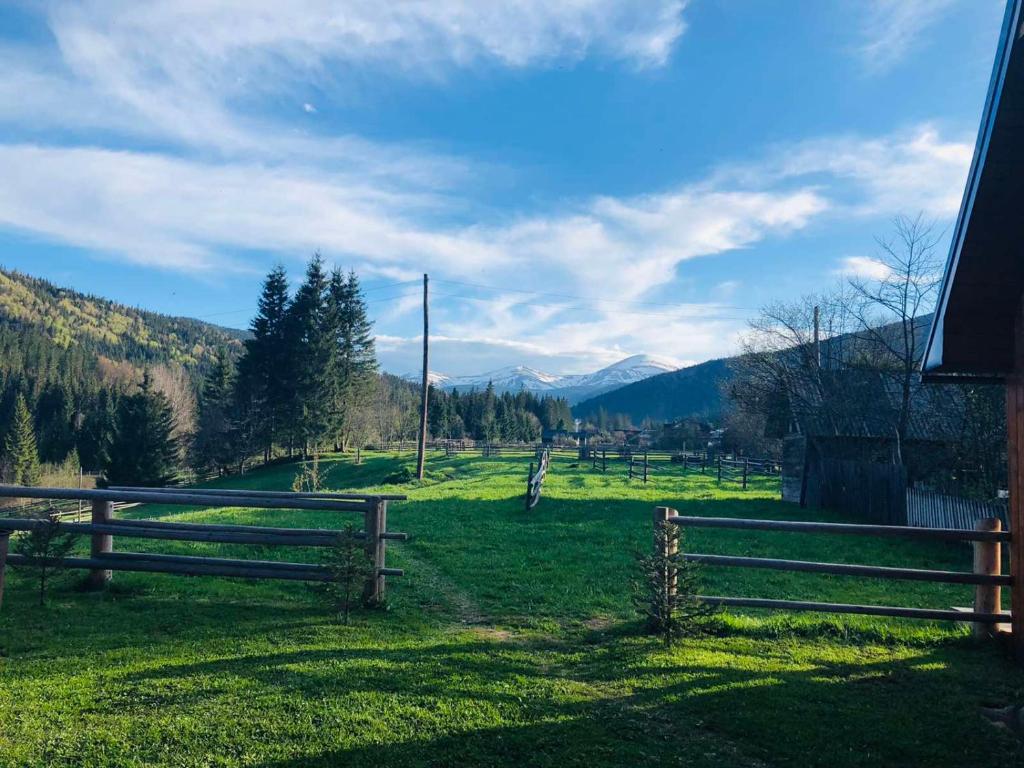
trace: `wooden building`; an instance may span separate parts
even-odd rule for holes
[[[1024,54],[1022,0],[1009,0],[968,182],[952,238],[951,249],[922,368],[926,380],[941,381],[974,379],[1005,382],[1007,392],[1009,519],[1012,536],[1010,551],[1013,644],[1019,658],[1024,660]]]

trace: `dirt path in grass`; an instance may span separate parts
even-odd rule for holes
[[[504,640],[509,638],[511,633],[492,627],[492,619],[485,613],[474,599],[459,587],[429,560],[414,555],[406,547],[402,553],[403,560],[408,566],[407,573],[412,577],[414,585],[420,587],[425,598],[436,597],[443,607],[454,614],[456,621],[474,629],[474,631],[494,639]]]

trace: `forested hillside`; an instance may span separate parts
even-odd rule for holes
[[[73,451],[88,470],[100,468],[115,403],[122,395],[134,390],[142,381],[145,370],[150,372],[154,388],[165,394],[181,417],[177,432],[187,431],[190,407],[194,409],[195,389],[222,349],[231,355],[241,352],[243,333],[191,320],[129,308],[101,298],[84,295],[20,273],[0,269],[0,438],[10,435],[18,398],[22,397],[33,416],[40,460],[50,463],[64,462]],[[10,452],[0,443],[0,455]]]
[[[729,359],[717,359],[672,372],[655,376],[581,402],[573,410],[575,416],[600,426],[600,421],[618,415],[628,416],[633,423],[639,425],[647,418],[662,422],[689,416],[718,417],[722,411],[721,383],[730,377]]]
[[[124,306],[105,299],[84,295],[27,275],[0,269],[0,323],[4,329],[14,329],[20,335],[40,337],[62,350],[76,348],[100,357],[141,366],[157,363],[177,363],[190,368],[206,367],[213,362],[219,348],[232,345],[239,348],[243,334],[191,319],[168,316]]]

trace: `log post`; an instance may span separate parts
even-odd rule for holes
[[[105,500],[93,500],[92,505],[91,522],[95,525],[105,525],[110,523],[113,518],[113,503]],[[113,536],[109,534],[93,533],[91,539],[91,557],[96,558],[110,554],[113,550]],[[112,578],[112,570],[100,568],[90,570],[87,582],[88,589],[101,590],[105,588]]]
[[[973,569],[974,574],[1001,575],[1001,546],[999,542],[978,541],[973,543],[974,554]],[[1001,610],[1001,589],[999,585],[978,584],[975,590],[974,609],[976,613],[998,614]],[[997,518],[984,518],[976,522],[975,531],[998,531],[1002,529],[1001,521]],[[994,626],[982,623],[974,623],[973,628],[974,637],[982,639],[989,637],[994,633]]]
[[[660,506],[654,508],[654,543],[656,555],[667,558],[678,553],[678,540],[670,540],[660,535],[667,527],[674,524],[668,522],[668,518],[678,514],[675,509]],[[677,585],[677,576],[674,568],[668,568],[663,575],[665,587],[668,591],[667,597],[671,598],[675,596]]]
[[[387,502],[383,500],[369,501],[364,514],[364,521],[366,536],[366,548],[368,556],[372,563],[372,572],[364,590],[364,603],[368,606],[378,606],[383,603],[385,595],[385,577],[382,572],[386,565],[386,528]]]
[[[5,578],[7,558],[9,546],[10,533],[5,532],[0,534],[0,609],[2,607],[4,592]]]
[[[1010,553],[1010,573],[1012,580],[1011,599],[1012,647],[1019,663],[1024,664],[1024,359],[1024,350],[1018,350],[1018,372],[1006,382],[1007,402],[1009,515],[1009,528],[1011,532]],[[1024,330],[1019,312],[1017,336],[1019,346],[1024,340]]]
[[[744,459],[743,472],[742,481],[742,485],[743,491],[747,489],[748,476],[749,468],[749,459]]]
[[[717,480],[720,485],[722,478],[722,460],[719,456],[717,466]]]

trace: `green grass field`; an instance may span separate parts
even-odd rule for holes
[[[533,766],[1012,766],[1024,764],[1024,749],[1014,736],[983,721],[977,709],[1022,700],[1024,675],[992,645],[976,645],[965,627],[898,620],[731,611],[717,618],[712,635],[667,650],[640,632],[629,601],[634,552],[650,545],[652,505],[666,504],[688,514],[796,519],[801,511],[777,501],[775,486],[760,480],[747,492],[698,476],[656,476],[653,484],[628,483],[621,463],[604,475],[555,460],[539,507],[523,511],[527,458],[435,458],[424,487],[377,485],[404,460],[377,454],[358,467],[338,456],[327,462],[330,488],[408,492],[410,501],[391,505],[388,529],[411,533],[413,540],[389,547],[389,565],[406,568],[406,578],[389,580],[389,609],[360,614],[352,626],[339,626],[314,592],[303,584],[117,573],[107,594],[82,594],[69,574],[40,609],[26,574],[12,573],[0,618],[0,765],[5,766]],[[969,570],[968,547],[847,537],[695,530],[687,538],[687,550]],[[707,593],[943,607],[971,604],[971,588],[736,569],[707,569]],[[347,517],[334,513],[150,507],[133,509],[125,516],[341,528]],[[285,559],[316,558],[315,552],[135,540],[116,547]],[[232,487],[288,489],[296,467],[278,466],[224,483]]]

